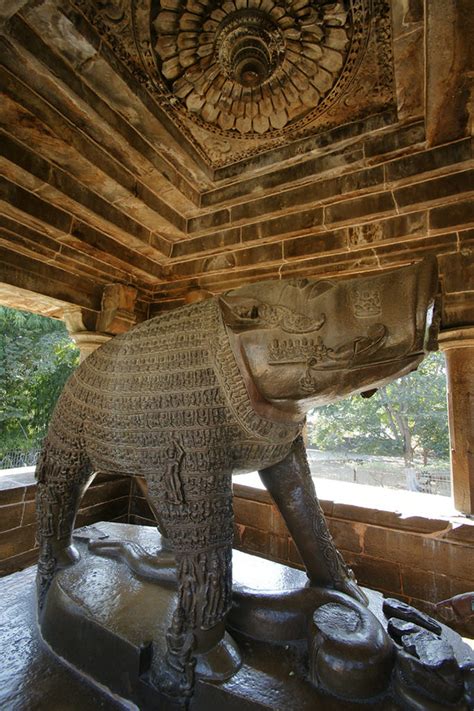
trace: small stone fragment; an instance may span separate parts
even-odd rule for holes
[[[399,619],[415,623],[428,630],[440,635],[442,631],[442,627],[437,621],[413,607],[401,601],[391,598],[384,599],[383,610],[386,617],[396,617]]]
[[[422,630],[418,625],[408,621],[404,621],[397,618],[390,618],[388,625],[388,631],[391,637],[398,643],[400,643],[402,636],[407,635],[413,634]]]

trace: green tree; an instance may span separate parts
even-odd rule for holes
[[[65,326],[61,321],[5,307],[0,307],[0,458],[8,451],[15,450],[27,451],[39,446],[46,432],[53,408],[66,380],[79,362],[79,351],[69,337]]]
[[[436,353],[429,356],[422,362],[417,371],[395,381],[380,389],[369,400],[355,396],[315,410],[310,416],[308,430],[310,443],[323,450],[345,448],[356,452],[368,454],[389,454],[403,456],[407,470],[413,467],[415,453],[420,453],[426,465],[429,456],[447,457],[449,452],[449,441],[446,406],[446,383],[445,362],[442,354]]]

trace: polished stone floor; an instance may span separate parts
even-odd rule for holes
[[[39,637],[36,624],[35,597],[34,587],[35,566],[0,579],[0,711],[119,711],[135,707],[112,698],[109,694],[103,693],[94,688],[50,653]]]

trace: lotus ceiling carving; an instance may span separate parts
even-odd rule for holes
[[[338,85],[342,77],[347,81],[356,70],[367,32],[363,2],[315,2],[311,0],[228,0],[223,3],[212,0],[162,0],[150,6],[150,40],[159,80],[175,99],[175,107],[205,126],[239,135],[264,134],[294,126],[304,118],[325,110],[339,96]],[[149,57],[144,58],[150,72]]]
[[[160,106],[194,146],[205,161],[215,166],[226,165],[272,147],[284,145],[317,132],[383,111],[393,105],[390,11],[389,0],[234,0],[69,0],[83,13],[120,60],[125,63],[134,78]]]

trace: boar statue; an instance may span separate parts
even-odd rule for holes
[[[144,476],[161,533],[176,561],[177,603],[167,637],[167,658],[155,671],[156,684],[178,696],[193,693],[193,658],[203,638],[219,640],[232,602],[232,545],[233,539],[232,474],[258,471],[286,523],[307,570],[308,585],[334,591],[364,607],[365,596],[333,544],[313,487],[301,433],[308,410],[348,395],[374,389],[415,369],[426,353],[427,317],[438,287],[436,260],[428,259],[410,266],[357,278],[336,280],[281,279],[254,283],[157,316],[106,343],[86,359],[72,375],[58,401],[37,467],[39,534],[38,594],[40,610],[56,572],[75,562],[79,556],[71,540],[78,503],[96,471]]]

